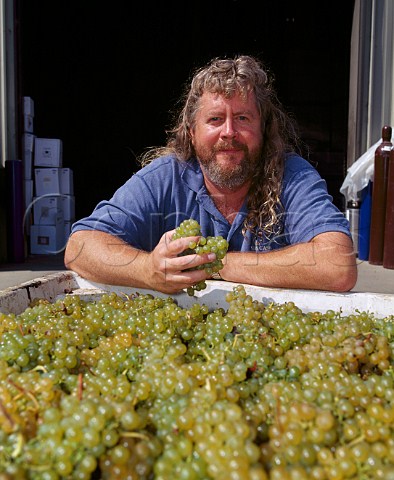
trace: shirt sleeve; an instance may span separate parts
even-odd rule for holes
[[[344,214],[336,207],[332,201],[332,197],[328,194],[326,183],[315,169],[305,160],[302,159],[301,165],[296,169],[290,169],[290,173],[284,181],[284,187],[282,197],[282,202],[284,209],[283,219],[284,219],[284,234],[288,244],[293,244],[309,241],[317,235],[322,233],[335,231],[344,233],[350,237],[349,223]]]
[[[146,251],[151,251],[158,242],[159,229],[158,226],[161,216],[158,210],[158,202],[152,194],[151,188],[147,184],[143,177],[135,174],[122,186],[118,189],[110,200],[101,201],[95,208],[90,216],[81,219],[73,224],[71,233],[81,230],[97,230],[114,235],[133,246]]]

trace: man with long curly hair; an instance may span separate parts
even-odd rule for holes
[[[171,294],[194,285],[208,278],[206,270],[195,268],[214,260],[214,253],[199,255],[181,255],[188,247],[191,237],[170,241],[175,229],[185,219],[192,218],[200,224],[203,236],[222,236],[230,243],[220,278],[233,282],[271,287],[347,291],[355,285],[357,278],[357,267],[347,220],[332,202],[324,181],[313,166],[302,157],[295,123],[283,109],[262,63],[252,56],[242,55],[234,58],[216,58],[195,72],[185,92],[181,108],[165,146],[150,149],[141,157],[141,169],[116,191],[111,200],[100,202],[90,216],[75,222],[65,253],[65,265],[82,276],[97,282],[151,289]]]

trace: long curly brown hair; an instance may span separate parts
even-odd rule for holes
[[[215,58],[205,66],[197,70],[189,82],[181,99],[183,103],[174,123],[174,127],[167,131],[168,138],[166,146],[149,148],[140,158],[141,165],[146,165],[158,156],[172,154],[180,160],[185,161],[196,155],[189,131],[194,127],[200,99],[204,92],[215,93],[231,98],[235,93],[245,96],[250,92],[254,93],[261,118],[262,150],[260,161],[251,180],[251,184],[248,194],[248,212],[244,226],[244,231],[262,229],[268,234],[272,233],[279,220],[282,209],[280,198],[286,152],[299,151],[301,143],[297,133],[296,123],[284,110],[273,87],[273,79],[269,77],[265,68],[258,59],[245,55],[240,55],[232,59],[226,58]]]

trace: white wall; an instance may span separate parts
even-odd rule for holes
[[[348,167],[361,156],[364,152],[381,138],[382,127],[387,124],[394,127],[394,114],[393,110],[394,102],[393,84],[394,78],[394,28],[394,0],[355,0],[352,39],[349,96],[349,116],[347,161]]]

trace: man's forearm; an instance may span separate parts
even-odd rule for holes
[[[225,266],[221,272],[222,278],[229,281],[269,287],[287,288],[310,289],[336,291],[347,291],[354,287],[357,277],[357,268],[353,251],[351,244],[345,241],[343,244],[318,242],[303,243],[265,253],[246,253],[230,252],[225,259]]]
[[[65,263],[66,267],[76,272],[85,278],[101,283],[116,285],[124,285],[142,288],[149,288],[147,281],[147,276],[148,272],[146,266],[148,253],[134,248],[111,235],[102,232],[92,231],[79,231],[71,236],[67,245],[65,256]]]
[[[220,272],[223,279],[231,282],[278,288],[312,289],[334,291],[347,291],[354,287],[357,279],[357,267],[351,241],[345,234],[325,233],[307,243],[302,243],[266,253],[253,253],[229,252],[224,260],[224,267]],[[170,254],[164,238],[158,247],[153,261],[150,253],[139,250],[106,233],[95,231],[78,231],[70,237],[65,254],[65,265],[85,278],[101,283],[151,289],[172,293],[202,280],[204,272],[194,270],[198,263],[189,264],[189,261],[202,263],[200,258],[178,257],[179,253],[184,250],[186,244]],[[180,239],[175,242],[183,242],[189,239]]]

